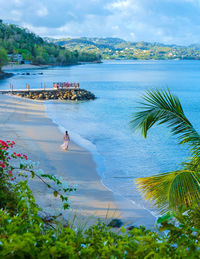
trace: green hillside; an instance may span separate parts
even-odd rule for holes
[[[100,54],[103,59],[145,59],[143,60],[153,59],[157,60],[161,59],[200,59],[200,45],[196,44],[191,45],[187,47],[185,46],[167,45],[158,43],[140,42],[131,42],[127,41],[117,38],[91,38],[84,37],[75,39],[68,38],[66,39],[52,40],[60,46],[64,46],[67,50],[88,51],[94,53]]]
[[[87,51],[81,51],[65,49],[63,46],[59,46],[52,42],[48,42],[31,32],[26,29],[24,29],[12,24],[4,24],[0,19],[0,67],[5,64],[8,60],[12,61],[13,56],[21,56],[25,60],[37,65],[44,64],[54,64],[63,65],[74,64],[84,61],[88,62],[97,61],[100,59],[100,56],[95,53],[90,53]]]

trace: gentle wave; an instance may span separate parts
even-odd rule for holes
[[[68,130],[70,137],[76,144],[84,148],[90,152],[91,153],[95,163],[96,163],[97,168],[96,169],[98,173],[102,178],[104,177],[105,167],[104,161],[103,157],[99,154],[96,147],[92,142],[87,139],[82,137],[82,136],[75,132],[71,130]],[[63,125],[66,123],[61,122],[58,117],[53,116],[51,109],[48,102],[46,102],[45,107],[47,116],[51,119],[53,123],[55,123],[60,131],[60,132],[64,134],[67,128],[67,125]]]

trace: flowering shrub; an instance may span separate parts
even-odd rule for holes
[[[42,170],[37,168],[38,164],[28,160],[28,158],[25,154],[17,153],[12,150],[15,144],[15,141],[6,141],[0,140],[0,183],[2,187],[0,197],[0,204],[4,203],[7,204],[7,200],[5,198],[5,193],[8,194],[9,192],[7,199],[10,199],[12,196],[12,203],[17,198],[16,193],[12,191],[18,186],[23,184],[26,185],[27,181],[18,181],[12,182],[17,179],[18,175],[21,180],[21,176],[26,177],[28,176],[23,172],[30,173],[34,177],[38,178],[52,190],[54,195],[60,197],[63,203],[63,208],[65,209],[69,208],[68,196],[65,194],[75,191],[75,187],[69,186],[56,176],[55,175],[45,174]],[[28,186],[25,187],[28,189]],[[49,180],[51,183],[50,185]]]
[[[190,209],[186,213],[175,215],[168,214],[159,219],[157,223],[157,231],[148,230],[143,227],[134,227],[129,232],[123,227],[116,233],[112,232],[106,225],[100,222],[81,232],[76,230],[69,226],[61,226],[53,228],[48,227],[38,215],[39,208],[35,201],[32,193],[27,184],[27,179],[17,181],[26,172],[31,173],[32,176],[40,179],[51,188],[55,196],[59,196],[63,201],[64,209],[69,207],[68,200],[65,195],[75,189],[63,184],[62,180],[53,175],[49,175],[38,169],[38,165],[28,160],[27,156],[20,153],[16,153],[11,151],[15,143],[7,141],[0,140],[0,241],[0,258],[56,258],[120,258],[200,258],[200,213],[198,209]],[[46,180],[51,181],[54,185],[49,185]]]

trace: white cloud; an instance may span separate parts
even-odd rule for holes
[[[44,27],[36,27],[30,24],[26,23],[22,23],[22,27],[25,28],[26,28],[30,31],[35,33],[37,35],[42,36],[40,35],[45,36],[48,32],[48,28]]]
[[[17,6],[22,6],[23,4],[23,0],[14,0],[14,2],[16,5]]]
[[[48,15],[48,10],[45,6],[41,6],[36,12],[38,16],[43,17]]]
[[[114,25],[113,27],[112,25],[112,30],[119,30],[120,29],[118,25]]]
[[[123,14],[128,13],[132,12],[132,14],[140,11],[141,10],[140,3],[138,0],[119,0],[107,4],[106,7],[107,9],[112,11],[112,12],[117,14],[120,15],[125,15]]]
[[[126,8],[130,6],[131,2],[128,0],[124,0],[126,1],[118,1],[111,4],[111,7],[119,9],[124,8]]]
[[[14,22],[15,20],[16,22],[21,20],[22,16],[22,12],[21,12],[18,10],[11,10],[11,16]]]
[[[130,40],[134,41],[136,37],[134,32],[130,32]]]
[[[200,0],[117,0],[37,0],[33,1],[27,0],[0,0],[0,17],[6,21],[16,23],[42,36],[61,37],[74,37],[87,36],[110,37],[117,36],[128,40],[141,41],[139,40],[150,41],[176,43],[180,43],[200,42]]]

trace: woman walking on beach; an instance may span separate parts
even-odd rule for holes
[[[61,146],[62,149],[64,150],[68,150],[68,146],[69,144],[70,138],[68,134],[68,132],[67,130],[64,136],[64,142]]]

